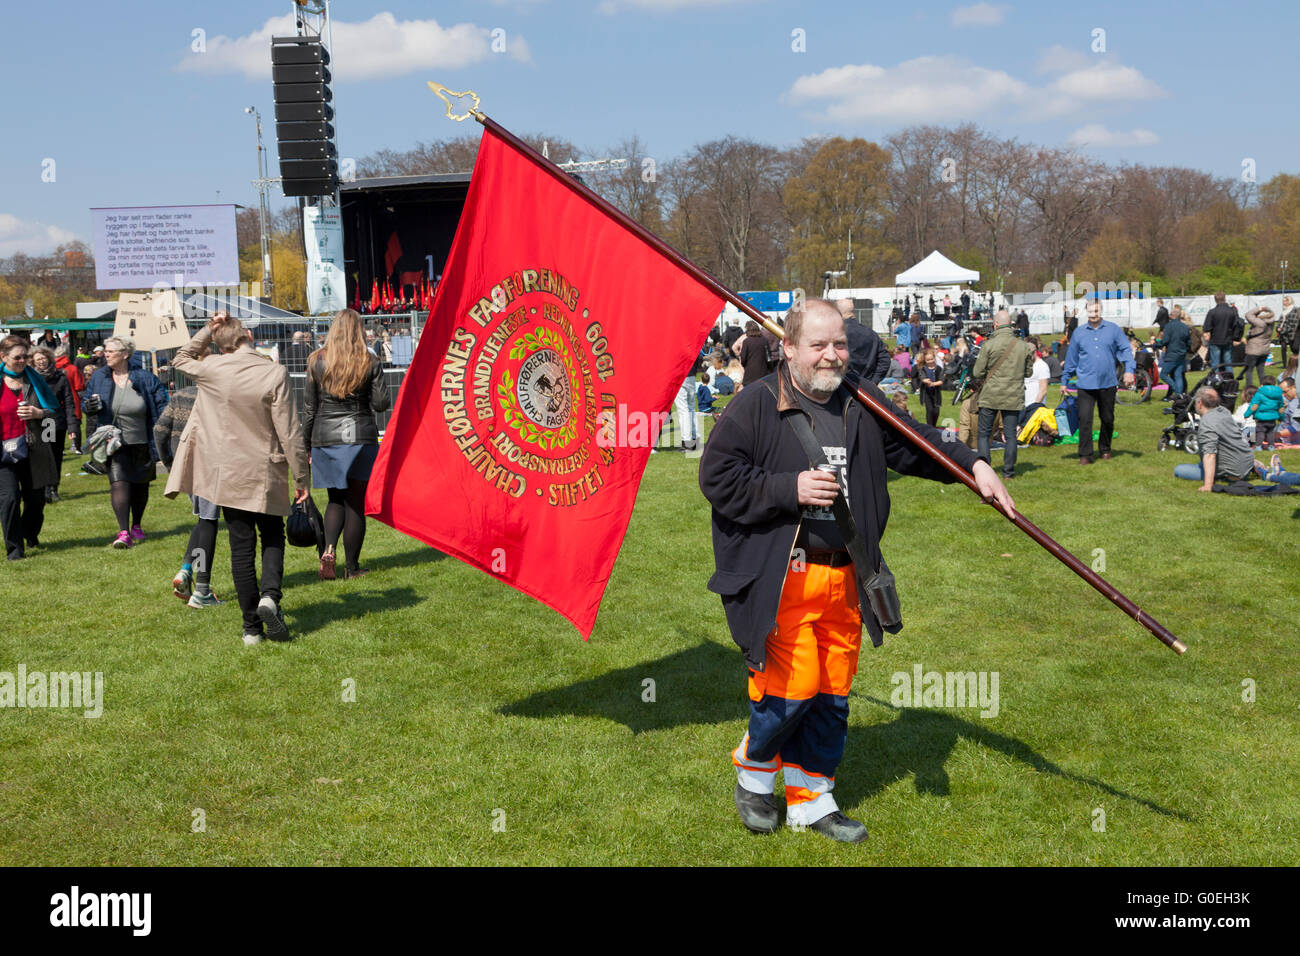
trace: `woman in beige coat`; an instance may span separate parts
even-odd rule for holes
[[[289,637],[280,607],[284,549],[284,518],[290,511],[288,484],[291,463],[298,502],[308,496],[308,461],[286,369],[254,350],[251,336],[241,323],[219,312],[171,361],[174,368],[195,380],[199,396],[179,443],[165,494],[170,499],[182,492],[198,496],[222,507],[230,541],[232,573],[243,616],[245,645],[260,643],[263,635],[282,641]],[[259,586],[253,550],[261,533],[262,572]],[[221,353],[200,361],[198,356],[208,350],[214,342]]]

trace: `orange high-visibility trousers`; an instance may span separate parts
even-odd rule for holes
[[[777,770],[784,772],[788,824],[805,826],[838,809],[832,795],[835,770],[841,760],[847,735],[849,691],[858,666],[862,625],[854,568],[807,564],[802,571],[790,570],[783,589],[775,627],[766,639],[766,671],[749,673],[751,711],[748,732],[732,756],[741,786],[756,793],[773,794]]]

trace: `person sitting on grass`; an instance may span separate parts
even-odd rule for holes
[[[712,367],[709,373],[709,383],[711,390],[717,394],[729,395],[735,393],[735,381],[727,373],[727,365],[722,352],[716,352],[711,356],[710,363]]]
[[[1300,397],[1297,393],[1294,377],[1285,377],[1279,384],[1286,402],[1281,414],[1279,427],[1274,436],[1277,444],[1300,444]]]
[[[1240,397],[1241,401],[1233,411],[1233,417],[1240,427],[1247,442],[1253,446],[1255,443],[1256,423],[1247,417],[1247,411],[1254,396],[1258,389],[1254,387],[1248,387],[1242,391]]]
[[[1230,482],[1245,479],[1258,473],[1250,448],[1233,417],[1220,403],[1220,395],[1213,389],[1205,386],[1195,393],[1194,408],[1201,418],[1197,428],[1202,459],[1200,464],[1186,463],[1175,466],[1174,477],[1203,482],[1197,491],[1212,492],[1215,481]]]
[[[1273,433],[1279,421],[1286,400],[1273,375],[1262,375],[1261,386],[1256,392],[1245,413],[1246,417],[1253,417],[1257,423],[1258,440],[1255,447],[1269,449],[1273,448]]]
[[[1300,473],[1290,472],[1283,469],[1279,455],[1275,452],[1271,458],[1271,462],[1267,467],[1257,460],[1254,463],[1255,472],[1268,482],[1276,483],[1294,486],[1300,484]]]
[[[712,414],[714,410],[714,402],[713,393],[708,384],[709,376],[708,372],[702,370],[697,376],[697,406],[700,413]]]
[[[912,420],[913,418],[908,406],[908,397],[906,392],[902,391],[895,391],[891,397],[891,402],[900,416],[906,419]]]

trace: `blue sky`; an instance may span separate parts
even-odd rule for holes
[[[425,81],[478,90],[485,112],[516,132],[549,131],[596,153],[635,133],[661,162],[707,140],[731,134],[785,146],[813,134],[881,138],[909,124],[974,122],[999,135],[1047,145],[1076,144],[1101,160],[1191,166],[1235,177],[1250,158],[1261,183],[1278,172],[1300,173],[1300,132],[1295,121],[1296,50],[1286,42],[1300,23],[1300,5],[1282,0],[1199,6],[1140,0],[1097,4],[788,2],[784,0],[487,0],[439,3],[338,1],[334,4],[336,105],[340,156],[355,157],[468,131],[444,118]],[[70,3],[7,5],[0,21],[6,41],[0,79],[7,94],[0,129],[0,253],[42,254],[68,238],[90,239],[90,206],[255,202],[255,134],[248,104],[262,109],[267,145],[275,147],[268,39],[291,9],[290,1]]]

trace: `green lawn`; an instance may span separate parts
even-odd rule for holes
[[[193,612],[169,593],[190,524],[189,504],[164,500],[159,482],[145,522],[151,539],[126,553],[107,548],[114,531],[103,478],[70,477],[31,559],[0,569],[6,624],[0,643],[0,671],[102,671],[106,685],[102,717],[89,720],[70,710],[0,709],[0,864],[1177,864],[1297,864],[1296,820],[1300,813],[1300,662],[1295,542],[1300,499],[1242,499],[1200,494],[1170,473],[1186,454],[1156,451],[1160,403],[1118,410],[1116,459],[1080,468],[1074,447],[1023,448],[1013,493],[1024,514],[1089,564],[1104,550],[1105,576],[1189,644],[1180,659],[962,487],[896,478],[885,553],[900,582],[906,627],[879,649],[864,648],[837,794],[844,809],[868,823],[871,840],[850,848],[806,832],[753,837],[736,820],[729,753],[746,727],[745,669],[727,634],[718,599],[704,589],[712,567],[708,508],[696,486],[698,462],[673,453],[652,456],[631,526],[590,644],[554,613],[480,573],[372,522],[367,542],[367,579],[319,582],[312,551],[290,549],[284,606],[295,641],[244,649],[237,605]],[[924,670],[999,672],[1000,711],[991,719],[970,708],[892,708],[890,674]],[[233,598],[224,530],[213,576],[218,595]],[[355,681],[356,703],[341,700],[345,681]],[[1256,700],[1243,702],[1244,680],[1254,681]],[[644,680],[654,680],[654,702],[643,701]],[[1283,455],[1299,471],[1300,451]]]

